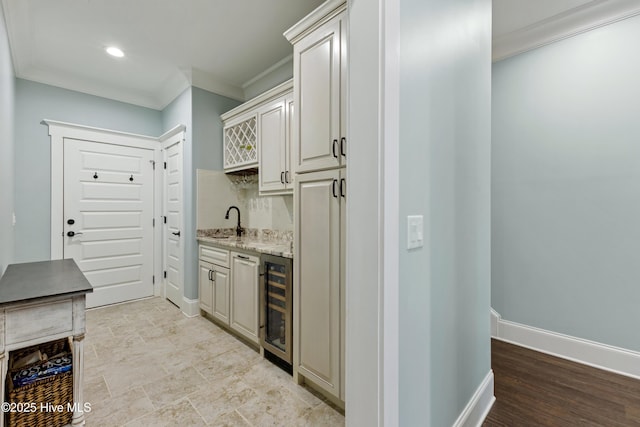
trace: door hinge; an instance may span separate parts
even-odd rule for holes
[[[152,278],[152,284],[155,284],[155,275],[153,275]]]
[[[163,274],[164,278],[167,278],[167,273],[165,270]]]
[[[167,169],[167,162],[164,162],[164,169]]]

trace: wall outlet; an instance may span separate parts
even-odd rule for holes
[[[423,239],[423,215],[411,215],[407,217],[407,239],[408,237],[407,248],[412,249],[416,248],[423,247],[424,244]]]

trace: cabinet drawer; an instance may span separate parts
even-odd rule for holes
[[[208,262],[215,264],[220,266],[229,268],[230,264],[229,261],[229,250],[219,248],[201,244],[199,247],[199,259]]]
[[[73,307],[71,298],[54,302],[37,304],[31,304],[16,308],[8,308],[5,313],[6,335],[6,344],[12,344],[60,334],[73,335]]]

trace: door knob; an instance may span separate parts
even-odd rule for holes
[[[67,234],[68,237],[74,237],[76,235],[84,234],[81,232],[68,231]]]

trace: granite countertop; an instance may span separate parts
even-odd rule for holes
[[[248,229],[240,240],[236,238],[234,229],[209,229],[205,230],[197,230],[197,240],[203,242],[225,247],[239,249],[289,258],[293,259],[292,240],[292,232],[286,231],[264,230]]]
[[[55,296],[88,293],[94,290],[73,259],[60,260],[36,262],[9,265],[0,281],[0,305],[22,301]]]

